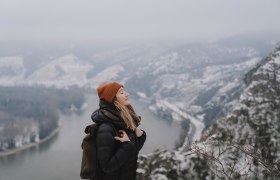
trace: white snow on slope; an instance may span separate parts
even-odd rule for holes
[[[111,81],[118,77],[118,74],[125,69],[123,67],[121,64],[117,64],[113,66],[111,66],[105,69],[99,73],[94,77],[89,80],[89,84],[88,85],[92,87],[107,81]]]
[[[26,71],[24,67],[23,61],[23,57],[19,56],[9,56],[5,57],[0,57],[0,74],[1,78],[0,79],[0,83],[1,85],[10,86],[22,84],[24,79],[24,75]]]
[[[79,58],[72,54],[69,54],[52,61],[45,66],[39,69],[35,72],[28,78],[28,82],[31,83],[35,83],[39,84],[50,85],[50,86],[54,85],[58,87],[63,87],[71,85],[75,85],[82,86],[87,83],[86,73],[91,69],[93,68],[93,65],[79,60]]]

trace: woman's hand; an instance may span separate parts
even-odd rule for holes
[[[130,140],[128,136],[124,130],[120,130],[119,133],[120,133],[120,137],[116,136],[114,138],[119,141],[123,142],[127,141],[131,141]]]
[[[136,136],[138,137],[142,136],[143,132],[141,129],[137,128],[136,127],[135,132]]]

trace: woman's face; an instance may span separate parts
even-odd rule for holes
[[[130,103],[128,99],[128,95],[129,95],[124,89],[122,86],[118,91],[116,95],[116,100],[121,104],[125,106],[129,105]]]

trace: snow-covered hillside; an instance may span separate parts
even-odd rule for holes
[[[190,121],[189,134],[193,140],[198,138],[204,127],[210,125],[215,119],[228,111],[234,103],[231,101],[237,94],[243,83],[242,83],[245,73],[255,66],[260,60],[259,52],[251,47],[232,48],[221,46],[217,44],[208,44],[206,45],[180,46],[169,51],[157,57],[144,67],[139,69],[132,77],[127,80],[128,89],[133,89],[136,96],[140,92],[145,99],[150,99],[150,109],[165,119],[172,121]]]
[[[165,51],[168,47],[157,45],[145,45],[139,46],[124,47],[97,53],[94,53],[90,56],[85,57],[79,53],[68,53],[61,55],[62,53],[48,55],[44,54],[40,55],[36,54],[33,56],[29,54],[20,56],[0,56],[0,78],[1,86],[28,85],[37,85],[54,86],[60,88],[67,88],[74,85],[84,88],[93,89],[102,82],[109,81],[120,81],[125,82],[126,79],[139,68],[143,66],[151,59]]]
[[[22,56],[8,56],[6,57],[0,57],[0,84],[3,86],[11,86],[18,85],[24,82],[24,78],[25,71],[23,58]]]
[[[206,130],[200,140],[191,144],[186,140],[185,144],[179,150],[171,152],[165,151],[159,151],[152,154],[141,156],[139,161],[140,167],[138,174],[140,179],[199,179],[279,179],[280,168],[279,163],[280,151],[279,147],[280,141],[280,122],[279,124],[280,115],[280,49],[279,45],[272,53],[262,60],[245,75],[246,82],[239,98],[235,102],[232,112],[220,119]]]
[[[41,84],[48,86],[56,86],[61,88],[73,85],[84,86],[87,82],[86,73],[94,67],[93,65],[82,61],[78,57],[73,54],[69,54],[62,57],[53,60],[41,68],[37,69],[33,74],[26,79],[27,83],[32,84],[34,83]]]

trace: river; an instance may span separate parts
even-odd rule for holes
[[[12,155],[0,158],[0,180],[18,180],[16,179],[25,180],[75,180],[80,179],[79,175],[81,158],[81,142],[84,135],[84,130],[85,126],[91,123],[90,116],[93,110],[98,107],[98,101],[96,96],[91,96],[87,95],[88,103],[88,108],[81,114],[77,114],[73,113],[69,115],[61,115],[60,120],[62,124],[62,127],[58,134],[46,142]],[[175,123],[171,123],[161,119],[152,113],[148,108],[146,104],[135,99],[131,99],[134,106],[137,111],[142,117],[142,123],[141,127],[146,131],[147,135],[146,143],[140,153],[145,154],[150,153],[159,148],[164,148],[170,150],[174,148],[175,142],[179,136],[181,129],[179,124]]]

